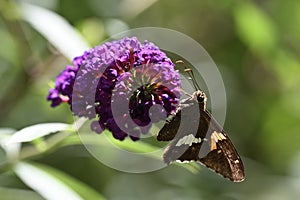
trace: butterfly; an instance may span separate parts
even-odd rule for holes
[[[245,175],[243,163],[235,147],[226,133],[206,108],[207,98],[205,94],[200,88],[195,80],[192,70],[185,67],[185,71],[188,72],[192,80],[196,90],[191,97],[181,102],[175,113],[168,118],[165,124],[159,132],[157,136],[157,141],[172,141],[165,150],[163,157],[164,162],[168,164],[175,161],[184,162],[194,161],[199,162],[215,172],[232,181],[236,182],[240,182],[245,179]]]

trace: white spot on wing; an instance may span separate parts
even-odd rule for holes
[[[201,138],[194,138],[192,142],[193,143],[201,143],[202,139],[201,141]]]
[[[186,139],[184,144],[191,146],[193,141],[195,137],[191,134],[189,135],[188,135]]]
[[[237,164],[239,163],[239,160],[235,160],[234,163]]]
[[[201,138],[197,138],[192,134],[188,134],[190,135],[187,135],[178,140],[178,141],[175,146],[180,146],[184,144],[184,145],[188,145],[190,146],[194,143],[201,143],[202,139],[201,141]]]
[[[184,144],[185,140],[185,137],[182,138],[177,142],[175,146],[182,146],[180,145]]]
[[[186,163],[190,163],[192,161],[186,160],[182,161],[180,160],[176,160],[176,162],[180,163],[184,163],[182,164]]]

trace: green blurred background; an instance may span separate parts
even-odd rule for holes
[[[117,171],[104,165],[91,156],[83,146],[79,144],[56,149],[33,160],[45,164],[59,170],[83,183],[108,199],[254,199],[271,200],[300,199],[300,44],[300,0],[239,1],[235,0],[220,1],[214,0],[191,0],[187,1],[171,0],[76,0],[16,1],[0,0],[0,127],[9,127],[17,130],[30,125],[43,122],[73,122],[72,115],[67,105],[52,109],[46,100],[49,84],[70,61],[58,51],[49,39],[30,24],[21,13],[20,2],[28,2],[48,9],[66,19],[85,39],[92,46],[99,45],[111,35],[132,28],[152,26],[167,28],[182,32],[196,40],[205,48],[217,65],[223,77],[227,95],[227,113],[225,128],[234,142],[245,163],[246,179],[243,183],[232,183],[216,175],[203,167],[198,175],[176,165],[172,165],[159,171],[142,174],[130,174]],[[31,189],[10,170],[5,170],[0,176],[0,193],[7,195],[1,199],[42,199],[40,195]]]

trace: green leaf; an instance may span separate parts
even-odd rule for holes
[[[47,135],[54,132],[71,130],[71,126],[72,127],[70,124],[60,123],[43,123],[41,124],[33,125],[20,130],[21,131],[18,131],[14,134],[11,137],[7,142],[6,144],[26,142],[28,142]]]
[[[106,130],[101,134],[105,134],[105,137],[109,140],[104,140],[98,135],[93,134],[95,133],[81,133],[80,136],[76,135],[73,135],[67,138],[63,141],[62,146],[64,146],[75,145],[84,143],[86,145],[91,147],[94,146],[98,148],[99,149],[107,149],[106,153],[108,153],[110,149],[115,149],[115,145],[118,147],[127,151],[134,152],[139,154],[143,154],[146,157],[162,161],[162,157],[163,156],[158,153],[152,153],[148,154],[146,153],[158,151],[161,148],[142,141],[135,141],[135,142],[128,138],[122,141],[116,140],[108,130]],[[193,162],[187,163],[182,163],[174,162],[173,164],[178,165],[176,166],[182,167],[191,172],[196,174],[199,173],[200,169],[200,164],[198,163]]]
[[[16,130],[11,128],[7,128],[3,127],[4,128],[0,128],[0,141],[1,139],[5,134],[5,136],[10,135],[15,132],[16,132]]]
[[[14,200],[18,199],[27,200],[45,200],[41,196],[36,193],[32,191],[12,188],[8,188],[0,187],[0,189],[1,199],[6,200]]]
[[[62,146],[66,146],[82,144],[84,142],[85,145],[91,145],[107,147],[111,146],[113,147],[112,143],[125,150],[138,153],[145,153],[154,151],[158,150],[158,147],[152,145],[141,141],[137,141],[135,142],[130,140],[129,138],[123,141],[121,141],[114,139],[109,131],[105,131],[105,132],[101,134],[106,134],[107,139],[109,139],[109,143],[107,140],[102,140],[93,133],[85,133],[80,135],[80,137],[77,135],[73,135],[67,138],[62,142]],[[162,159],[159,157],[154,157],[157,158]]]
[[[91,188],[85,184],[66,174],[58,170],[45,165],[38,164],[34,163],[27,163],[21,162],[16,165],[15,170],[16,174],[21,178],[23,182],[43,196],[44,198],[52,200],[63,199],[70,199],[74,200],[85,199],[92,199],[103,200],[104,197]]]
[[[0,128],[0,147],[2,147],[5,151],[5,155],[3,154],[1,154],[0,159],[0,163],[8,161],[7,158],[10,160],[13,160],[17,158],[19,154],[21,145],[18,143],[11,144],[7,144],[11,137],[11,135],[17,130],[10,128]]]
[[[103,153],[103,149],[106,149],[105,153],[111,156],[108,152],[112,153],[116,147],[127,151],[132,152],[157,160],[162,161],[162,155],[158,152],[163,149],[159,147],[140,140],[138,141],[133,141],[129,138],[124,139],[126,140],[120,141],[115,139],[110,131],[106,130],[100,135],[98,135],[89,131],[90,128],[91,127],[84,123],[88,120],[82,118],[75,120],[74,127],[80,128],[79,135],[75,134],[69,136],[61,143],[61,147],[66,146],[82,144],[93,148],[94,147],[98,149]],[[183,163],[185,164],[175,162],[174,164],[180,167],[182,167],[193,173],[199,173],[200,169],[199,163],[193,163],[195,162],[187,163]],[[154,125],[149,132],[158,132],[160,128]]]
[[[71,60],[75,57],[79,55],[83,54],[83,52],[89,49],[89,45],[85,41],[81,35],[62,17],[55,13],[51,11],[44,8],[26,3],[22,2],[24,3],[20,3],[20,10],[22,18],[30,24],[39,32],[50,42],[62,53]]]

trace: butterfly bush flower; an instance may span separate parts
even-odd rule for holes
[[[175,111],[179,100],[181,83],[178,71],[174,70],[174,65],[170,59],[157,46],[147,41],[140,43],[136,37],[125,38],[118,41],[108,42],[89,50],[81,56],[74,58],[73,62],[74,66],[69,66],[57,76],[55,87],[50,89],[47,99],[52,102],[50,106],[54,107],[67,102],[75,116],[86,117],[92,120],[91,129],[99,134],[106,129],[110,130],[116,139],[122,140],[129,135],[133,140],[137,140],[141,134],[147,133],[152,124],[163,119]]]

